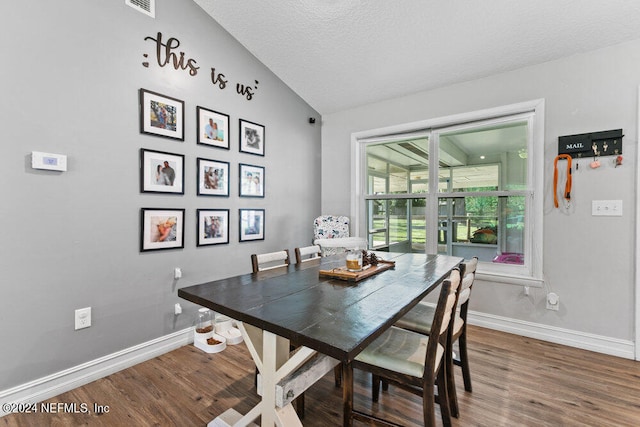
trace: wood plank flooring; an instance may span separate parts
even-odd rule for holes
[[[454,419],[453,426],[631,426],[640,426],[640,363],[509,334],[471,326],[468,332],[473,388],[472,394],[463,390],[460,369],[456,368],[457,388],[461,414],[459,419]],[[86,404],[89,413],[64,413],[13,414],[0,418],[0,426],[203,426],[230,407],[244,414],[258,401],[253,385],[254,367],[244,343],[217,354],[206,354],[189,345],[50,399],[48,403],[76,403],[78,412],[82,410],[81,404]],[[355,371],[355,405],[398,423],[409,426],[421,426],[421,399],[392,387],[381,395],[379,403],[372,404],[370,400],[370,378],[363,373]],[[303,422],[305,426],[340,426],[342,418],[341,389],[334,386],[333,373],[329,373],[305,394],[306,415]],[[100,414],[94,412],[94,404],[108,406],[108,412]]]

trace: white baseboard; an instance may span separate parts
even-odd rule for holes
[[[9,403],[19,403],[23,404],[40,402],[76,388],[119,371],[186,345],[193,341],[193,328],[188,328],[123,350],[50,375],[9,389],[0,391],[0,417],[8,414],[2,409],[2,404]]]
[[[568,346],[610,355],[633,360],[635,356],[635,347],[633,341],[619,339],[551,326],[529,322],[482,313],[469,311],[467,317],[469,324],[546,341]]]
[[[187,328],[71,368],[0,392],[0,405],[5,403],[36,403],[53,397],[106,376],[191,343],[193,339],[192,328]],[[618,339],[508,318],[470,311],[468,315],[468,320],[470,324],[559,344],[633,360],[635,356],[635,347],[632,341]],[[0,417],[7,415],[0,406]]]

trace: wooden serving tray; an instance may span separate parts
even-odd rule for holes
[[[352,272],[347,270],[346,266],[341,267],[330,270],[319,270],[319,276],[330,277],[353,282],[356,282],[384,271],[395,267],[395,261],[378,260],[378,265],[374,266],[372,265],[358,272]]]

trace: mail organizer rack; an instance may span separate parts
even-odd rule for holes
[[[574,158],[618,155],[622,154],[622,140],[623,136],[622,129],[613,130],[572,135],[559,137],[558,154],[568,154]]]

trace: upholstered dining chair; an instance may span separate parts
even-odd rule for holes
[[[290,264],[289,250],[285,249],[281,251],[259,254],[252,254],[251,257],[252,269],[253,273],[256,273],[269,270],[280,269],[288,267]]]
[[[453,368],[453,364],[461,366],[465,390],[471,393],[472,389],[467,348],[467,315],[470,295],[475,277],[478,261],[478,257],[474,257],[460,266],[464,276],[460,285],[456,313],[452,319],[449,346],[445,359],[447,363],[447,386],[451,412],[454,417],[458,417],[459,413]],[[435,309],[433,305],[424,302],[420,302],[394,325],[398,327],[426,335],[431,333],[432,325]],[[453,358],[453,344],[458,340],[458,356]]]
[[[296,265],[301,265],[307,262],[316,260],[321,257],[322,251],[319,245],[313,245],[312,246],[300,247],[295,248]]]
[[[432,334],[426,335],[393,326],[376,339],[359,354],[349,366],[353,369],[359,369],[372,373],[372,401],[378,402],[380,380],[384,378],[389,383],[422,397],[424,426],[435,426],[435,403],[439,403],[442,421],[445,426],[451,426],[451,416],[448,403],[444,355],[446,351],[450,319],[455,309],[458,288],[460,284],[460,272],[456,269],[442,284],[432,323]],[[378,420],[371,415],[352,408],[348,418],[366,422]],[[345,386],[349,392],[353,394],[353,373],[348,371]],[[438,395],[434,394],[437,386]],[[351,395],[350,401],[354,402]]]

